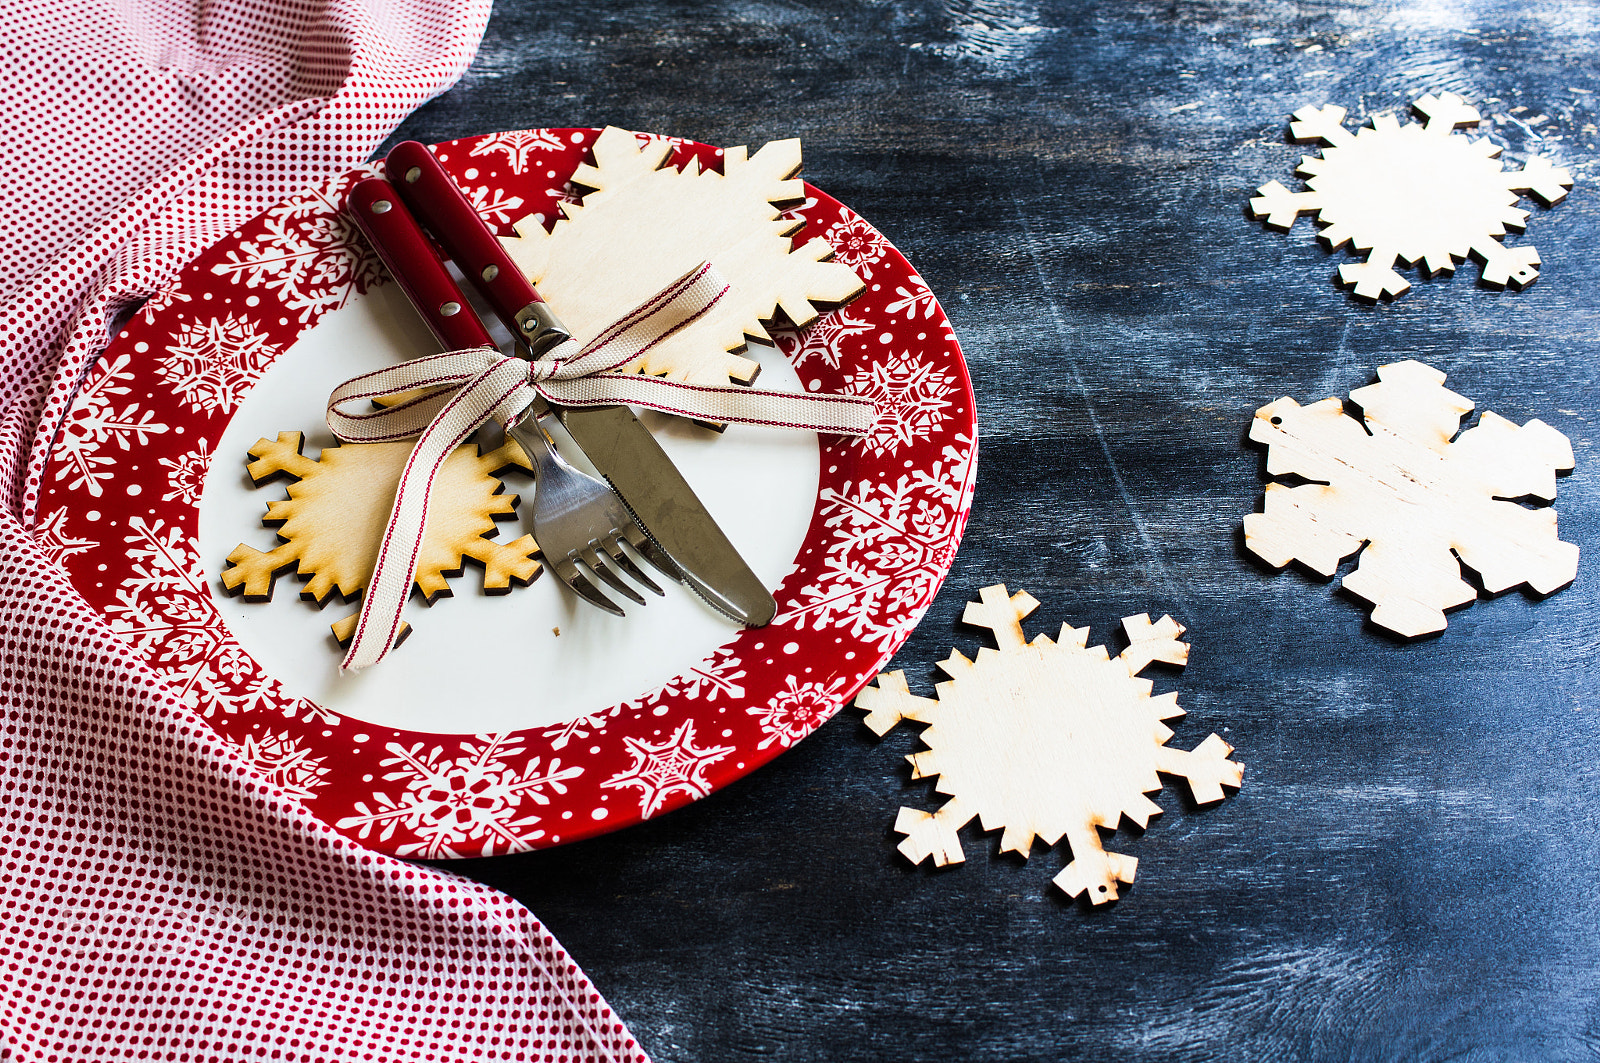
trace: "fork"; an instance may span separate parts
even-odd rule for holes
[[[647,601],[611,569],[615,567],[657,595],[664,593],[622,548],[623,541],[666,575],[677,571],[670,559],[646,536],[610,485],[575,468],[562,457],[543,421],[555,416],[548,406],[537,402],[522,419],[506,430],[519,443],[533,462],[535,483],[531,517],[534,537],[549,567],[564,584],[589,603],[618,616],[626,614],[609,599],[583,574],[584,565],[610,587],[642,606]]]
[[[589,603],[619,616],[625,613],[585,575],[589,571],[603,583],[642,606],[647,601],[617,574],[618,569],[658,596],[664,594],[621,547],[625,543],[669,578],[682,579],[676,565],[648,538],[611,487],[565,462],[542,421],[554,413],[538,400],[506,432],[522,446],[534,468],[535,484],[532,506],[533,534],[549,567],[566,586]],[[351,215],[431,331],[446,350],[496,346],[432,244],[389,181],[375,177],[357,183],[347,199]]]

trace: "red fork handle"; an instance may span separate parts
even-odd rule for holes
[[[347,199],[347,210],[445,350],[495,345],[433,246],[392,185],[381,178],[369,178],[354,185]]]
[[[465,276],[480,291],[509,330],[528,344],[535,357],[569,335],[464,195],[427,147],[414,140],[397,145],[386,155],[386,170],[395,188],[417,219],[431,232]]]

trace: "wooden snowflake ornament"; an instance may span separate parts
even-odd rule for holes
[[[570,204],[549,233],[535,216],[516,222],[517,238],[501,238],[509,253],[575,335],[585,339],[698,264],[710,261],[732,285],[731,291],[708,313],[622,369],[715,387],[753,382],[760,364],[740,354],[749,339],[772,345],[765,326],[779,309],[797,326],[808,326],[824,308],[846,303],[864,291],[863,281],[848,267],[831,261],[833,249],[818,237],[795,249],[790,236],[804,225],[801,219],[780,217],[779,207],[804,200],[804,182],[794,178],[802,163],[799,140],[771,142],[750,157],[742,146],[724,151],[723,172],[701,171],[692,159],[681,171],[666,166],[673,144],[612,127],[605,129],[593,144],[594,163],[579,166],[572,183],[592,189],[579,204]]]
[[[269,601],[278,576],[294,570],[307,584],[300,597],[324,606],[335,594],[348,602],[364,589],[370,577],[402,469],[413,448],[413,442],[329,446],[316,460],[303,456],[304,433],[283,431],[275,440],[261,439],[250,450],[249,474],[258,487],[281,476],[292,478],[287,499],[268,502],[263,524],[278,528],[279,545],[267,552],[242,543],[229,554],[221,578],[225,590],[251,601]],[[527,534],[503,545],[488,538],[497,532],[496,521],[513,517],[518,499],[493,475],[513,466],[528,468],[526,454],[513,440],[486,454],[470,443],[457,448],[446,460],[435,484],[426,531],[416,563],[415,587],[429,602],[452,593],[446,578],[460,574],[467,558],[483,565],[483,590],[489,594],[507,594],[513,585],[527,585],[540,571],[535,540]],[[332,626],[341,641],[348,639],[357,618],[353,614]]]
[[[1342,585],[1374,605],[1371,621],[1402,636],[1414,637],[1444,630],[1446,609],[1471,603],[1478,593],[1461,575],[1462,564],[1476,572],[1491,595],[1525,584],[1540,594],[1550,594],[1575,579],[1579,548],[1558,539],[1554,508],[1529,509],[1513,500],[1531,498],[1550,503],[1556,495],[1556,472],[1574,467],[1572,445],[1562,433],[1536,419],[1521,427],[1488,411],[1474,427],[1455,436],[1474,403],[1443,387],[1445,374],[1414,360],[1379,367],[1379,383],[1351,391],[1350,399],[1363,409],[1365,426],[1346,414],[1342,400],[1331,398],[1303,407],[1287,396],[1257,411],[1248,438],[1268,447],[1268,475],[1293,475],[1316,482],[1298,485],[1266,484],[1264,512],[1245,517],[1246,547],[1276,569],[1296,559],[1323,576],[1332,577],[1342,560],[1361,550],[1361,560]]]
[[[973,661],[956,652],[939,666],[950,679],[937,685],[937,701],[910,694],[903,672],[885,673],[858,695],[855,705],[869,712],[864,722],[880,737],[906,718],[931,724],[920,736],[928,750],[909,756],[914,778],[938,777],[935,790],[952,798],[935,813],[902,807],[894,830],[907,836],[898,848],[914,865],[931,856],[937,867],[965,860],[957,830],[976,816],[984,830],[1004,829],[999,848],[1027,856],[1036,837],[1053,846],[1065,835],[1073,858],[1053,882],[1069,895],[1101,904],[1117,898],[1117,883],[1133,883],[1137,860],[1103,849],[1099,829],[1115,830],[1123,816],[1142,828],[1163,810],[1146,795],[1162,790],[1161,772],[1185,777],[1198,804],[1217,802],[1241,785],[1243,766],[1228,758],[1233,748],[1214,733],[1191,752],[1165,746],[1174,733],[1162,722],[1184,715],[1175,692],[1151,698],[1152,682],[1136,676],[1153,661],[1185,664],[1190,647],[1178,639],[1185,629],[1167,616],[1152,624],[1145,614],[1122,620],[1130,646],[1114,659],[1101,647],[1087,648],[1089,629],[1062,626],[1059,643],[1041,635],[1027,643],[1020,623],[1039,603],[1023,591],[1009,596],[1002,584],[981,589],[981,602],[967,604],[964,622],[993,630],[999,649],[981,648]]]
[[[1521,232],[1530,213],[1515,206],[1524,191],[1551,206],[1564,198],[1572,185],[1572,174],[1539,157],[1530,158],[1520,170],[1504,171],[1498,159],[1501,149],[1489,141],[1455,134],[1456,127],[1477,125],[1480,113],[1457,95],[1422,96],[1413,106],[1427,121],[1402,125],[1392,116],[1381,115],[1352,135],[1342,124],[1346,111],[1338,106],[1307,107],[1295,112],[1290,132],[1296,141],[1318,141],[1327,146],[1316,156],[1304,156],[1296,172],[1306,178],[1307,192],[1294,193],[1275,180],[1261,187],[1251,203],[1253,215],[1286,232],[1301,213],[1318,213],[1322,239],[1332,251],[1351,243],[1367,260],[1339,267],[1340,281],[1366,300],[1403,294],[1411,285],[1394,269],[1397,262],[1422,263],[1427,273],[1450,272],[1471,253],[1483,261],[1482,280],[1492,285],[1523,287],[1537,279],[1540,259],[1532,244],[1508,248],[1499,242],[1509,228]]]

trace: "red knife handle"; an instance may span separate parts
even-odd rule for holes
[[[414,140],[396,145],[386,156],[387,174],[409,208],[439,242],[464,275],[479,289],[506,326],[529,346],[535,358],[570,335],[457,186],[428,148]]]
[[[495,345],[433,246],[390,183],[377,177],[357,182],[347,197],[347,210],[445,350]]]

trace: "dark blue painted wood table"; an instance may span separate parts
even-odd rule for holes
[[[1173,744],[1188,747],[1215,729],[1248,765],[1244,790],[1215,809],[1194,809],[1176,783],[1147,834],[1115,843],[1140,861],[1138,882],[1103,910],[1068,903],[1049,884],[1063,856],[998,857],[998,836],[966,831],[967,864],[938,872],[906,866],[889,829],[899,804],[935,807],[931,786],[911,783],[902,756],[918,747],[911,727],[876,742],[849,710],[768,768],[688,809],[602,839],[555,850],[454,865],[519,897],[553,928],[658,1060],[1576,1060],[1600,1056],[1600,866],[1593,809],[1600,798],[1600,595],[1594,424],[1600,387],[1600,227],[1595,193],[1600,5],[1572,3],[1031,3],[1018,1],[602,3],[583,8],[503,0],[466,79],[408,121],[399,136],[433,140],[504,128],[616,124],[731,145],[802,136],[808,177],[873,221],[915,262],[949,311],[973,373],[983,433],[979,488],[966,541],[943,593],[896,662],[926,694],[947,651],[984,644],[958,617],[978,587],[1001,580],[1042,600],[1029,632],[1092,623],[1099,642],[1124,614],[1169,612],[1190,628],[1192,664],[1157,678],[1189,711]],[[1585,553],[1576,583],[1542,602],[1514,591],[1454,613],[1443,636],[1402,644],[1367,623],[1362,604],[1300,571],[1272,572],[1244,554],[1240,519],[1259,505],[1264,459],[1243,440],[1253,410],[1285,394],[1310,402],[1371,382],[1375,366],[1409,356],[1447,371],[1452,388],[1516,422],[1541,417],[1571,437],[1579,460],[1557,502],[1563,536]],[[1358,119],[1442,90],[1465,96],[1510,161],[1542,153],[1578,178],[1569,200],[1530,219],[1544,276],[1525,292],[1481,287],[1470,264],[1384,305],[1352,301],[1306,220],[1286,237],[1249,218],[1245,202],[1267,179],[1297,186],[1286,118],[1304,104],[1340,103]]]

